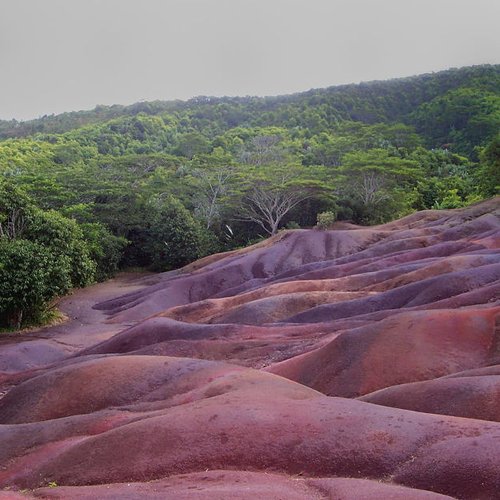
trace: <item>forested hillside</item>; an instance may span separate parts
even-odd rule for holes
[[[461,207],[499,193],[500,178],[500,65],[469,67],[397,80],[340,86],[281,97],[196,98],[186,102],[143,102],[128,106],[98,106],[94,110],[66,113],[25,122],[0,120],[0,324],[18,326],[37,320],[51,299],[73,287],[110,276],[121,266],[144,266],[159,270],[173,269],[209,253],[231,249],[275,233],[281,227],[326,227],[337,219],[362,224],[378,224],[420,209]],[[40,265],[39,254],[51,263],[36,273],[26,273]],[[37,290],[34,297],[16,301],[12,295],[25,296],[27,290]],[[53,268],[59,271],[57,281],[46,269]]]

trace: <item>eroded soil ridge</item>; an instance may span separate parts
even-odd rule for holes
[[[253,247],[203,259],[177,272],[115,280],[77,293],[62,304],[72,322],[21,337],[7,337],[0,345],[0,498],[235,498],[436,499],[440,498],[491,499],[500,497],[500,197],[464,209],[421,212],[382,226],[286,231]]]

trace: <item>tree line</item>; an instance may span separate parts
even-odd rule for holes
[[[100,107],[93,111],[70,113],[24,123],[0,122],[0,265],[0,326],[19,326],[39,322],[54,298],[75,287],[111,277],[121,267],[140,266],[160,270],[174,269],[204,255],[241,246],[276,233],[281,228],[312,227],[318,222],[339,219],[361,224],[378,224],[417,210],[461,207],[498,193],[500,182],[500,125],[500,66],[481,66],[407,79],[320,90],[277,98],[199,98],[183,103],[142,103],[129,107]]]

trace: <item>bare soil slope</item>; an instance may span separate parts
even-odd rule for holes
[[[431,499],[435,498],[498,499],[500,487],[500,198],[459,210],[426,211],[374,228],[347,226],[330,231],[290,230],[251,248],[206,258],[176,272],[116,281],[76,293],[66,305],[75,320],[24,338],[8,337],[0,346],[0,498],[240,498]]]

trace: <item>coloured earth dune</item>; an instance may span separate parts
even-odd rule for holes
[[[176,271],[160,274],[124,275],[64,297],[59,307],[69,316],[68,322],[18,335],[0,336],[0,498],[138,499],[142,498],[207,499],[500,499],[500,197],[462,209],[420,212],[384,225],[369,228],[340,223],[328,230],[289,230],[249,248],[207,257]]]

